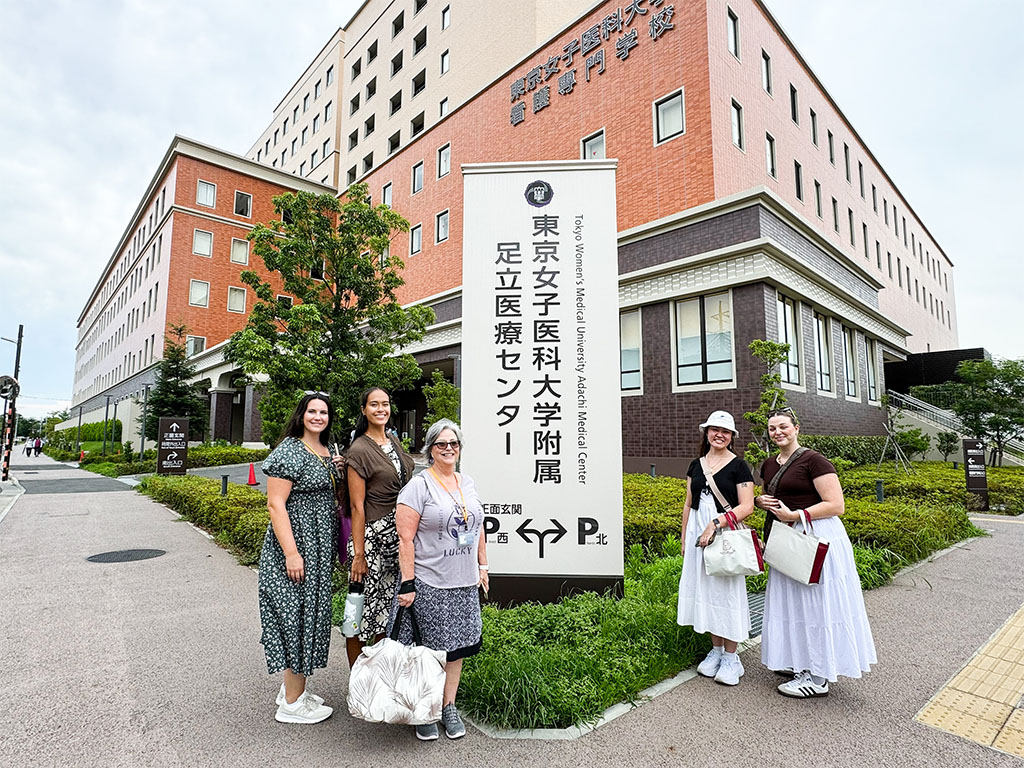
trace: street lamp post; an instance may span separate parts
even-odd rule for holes
[[[16,401],[17,391],[15,390],[11,395],[5,421],[2,461],[2,469],[0,469],[0,480],[5,481],[9,480],[10,461],[16,427]],[[14,370],[14,379],[17,380],[20,373],[20,364],[23,336],[23,325],[19,324],[18,336],[16,342],[5,337],[0,337],[4,340],[16,344],[16,354]]]

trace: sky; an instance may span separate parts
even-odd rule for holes
[[[178,0],[173,3],[137,0],[0,0],[0,253],[0,336],[15,339],[19,323],[25,324],[19,411],[35,418],[70,404],[79,313],[175,133],[242,154],[270,122],[275,105],[337,28],[347,23],[359,0],[309,0],[289,6],[258,0]],[[1024,158],[1015,129],[1024,121],[1024,64],[1018,54],[1024,7],[1018,0],[961,2],[911,0],[768,0],[769,8],[954,264],[961,348],[983,346],[999,357],[1024,358],[1024,314],[1018,304],[1024,284],[1011,224],[1024,208]],[[0,340],[0,375],[13,373],[15,346]]]

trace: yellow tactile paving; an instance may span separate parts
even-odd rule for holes
[[[1024,606],[1022,606],[924,708],[915,716],[917,721],[1010,754],[1024,757],[1024,661]]]

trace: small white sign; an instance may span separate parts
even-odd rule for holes
[[[623,564],[617,241],[614,160],[464,165],[462,376],[462,418],[468,444],[464,469],[475,481],[485,505],[485,529],[491,572],[500,575],[622,577]]]

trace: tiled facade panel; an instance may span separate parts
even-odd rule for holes
[[[435,323],[443,323],[460,318],[462,313],[462,299],[460,295],[451,299],[446,300],[430,305],[435,313]]]
[[[618,250],[619,273],[623,274],[664,263],[712,251],[756,239],[760,236],[757,208],[751,207],[694,223],[653,238],[620,246]]]
[[[373,200],[379,202],[382,185],[392,182],[393,207],[414,225],[423,224],[423,253],[410,257],[408,235],[397,236],[391,250],[406,260],[406,284],[398,296],[405,303],[461,285],[462,233],[462,182],[459,166],[466,163],[579,159],[581,139],[603,129],[606,136],[606,157],[619,159],[617,175],[617,226],[621,230],[713,200],[704,3],[676,3],[672,28],[655,41],[650,38],[645,18],[635,21],[639,43],[624,61],[615,57],[616,32],[603,46],[606,62],[604,75],[592,70],[590,83],[585,80],[585,56],[574,58],[577,83],[572,93],[559,96],[556,76],[540,86],[551,86],[550,106],[533,113],[531,92],[527,92],[526,120],[515,127],[510,122],[510,83],[553,56],[561,56],[563,47],[623,4],[613,1],[603,4],[547,46],[423,134],[367,177]],[[654,147],[652,102],[685,86],[686,134]],[[434,247],[434,215],[450,208],[450,240]],[[437,149],[450,141],[452,173],[437,180]],[[424,190],[411,194],[412,167],[424,161]]]
[[[878,308],[878,291],[870,285],[860,276],[834,256],[827,253],[766,208],[760,208],[760,236],[770,238],[810,266],[819,274],[826,276],[828,280],[874,308]]]
[[[755,0],[708,0],[708,54],[716,197],[723,197],[763,185],[775,192],[836,247],[864,265],[889,288],[880,294],[880,309],[895,322],[913,332],[908,342],[913,351],[956,347],[957,322],[951,264],[891,184]],[[905,273],[902,291],[894,274],[890,280],[886,256],[889,252],[911,270],[911,285],[915,278],[950,311],[951,324],[942,323],[907,287]],[[739,59],[729,51],[727,41],[727,9],[739,16]],[[733,99],[742,106],[744,149],[733,144],[731,106]],[[762,50],[771,58],[772,95],[762,88]],[[775,138],[776,177],[767,172],[766,132]],[[803,200],[797,198],[794,161],[802,165]],[[791,117],[790,84],[797,88],[797,123]],[[822,185],[822,217],[816,215],[815,180]],[[811,109],[816,113],[817,144],[812,140]],[[829,160],[828,132],[833,133],[834,163]],[[849,146],[851,176],[848,182],[844,146]],[[832,197],[838,201],[838,233],[833,218]],[[859,162],[864,168],[864,196],[860,193]],[[850,239],[849,208],[854,212],[853,244]],[[912,251],[910,233],[926,253]],[[868,228],[868,251],[865,256],[862,225]],[[929,258],[939,260],[938,270],[927,269]],[[874,241],[880,242],[881,264],[879,269]],[[876,188],[877,212],[872,198],[872,184]],[[885,221],[885,207],[889,209],[889,223]],[[908,231],[904,243],[904,216]]]

